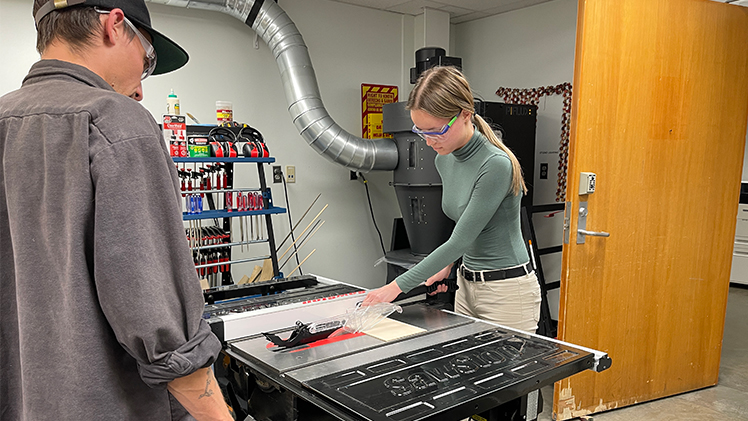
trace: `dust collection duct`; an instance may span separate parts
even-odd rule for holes
[[[392,170],[397,166],[398,154],[395,144],[391,139],[366,139],[352,135],[343,129],[332,119],[323,105],[316,78],[307,47],[300,33],[293,22],[274,0],[147,0],[151,2],[180,7],[203,9],[225,13],[237,18],[253,29],[267,44],[274,56],[278,65],[290,115],[301,136],[319,153],[336,163],[355,171]]]
[[[426,255],[448,239],[454,225],[441,211],[441,180],[434,166],[435,152],[419,137],[411,132],[412,123],[404,102],[387,105],[384,111],[385,130],[394,134],[395,139],[366,139],[350,134],[335,123],[324,107],[307,47],[294,23],[274,0],[146,0],[153,3],[223,12],[239,19],[253,29],[267,44],[276,59],[291,117],[301,135],[313,149],[334,162],[355,171],[394,170],[393,181],[410,247],[406,254]],[[461,59],[446,57],[442,48],[425,48],[416,52],[416,68],[410,70],[413,82],[421,72],[430,67],[441,64],[461,65]]]

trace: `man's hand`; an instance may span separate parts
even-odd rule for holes
[[[426,280],[425,285],[429,286],[435,283],[443,280],[449,276],[453,263],[452,263]],[[428,294],[433,295],[440,293],[447,292],[448,288],[447,285],[441,284],[443,285],[438,285],[436,290]]]
[[[372,291],[368,293],[362,304],[362,306],[372,305],[381,302],[392,302],[402,291],[395,281],[394,281],[382,287]]]

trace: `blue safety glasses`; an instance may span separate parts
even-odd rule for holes
[[[452,126],[461,113],[461,111],[451,119],[446,125],[442,127],[440,131],[424,131],[420,129],[415,125],[413,125],[412,130],[413,133],[417,134],[424,139],[428,137],[437,138],[444,135]]]

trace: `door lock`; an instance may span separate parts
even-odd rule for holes
[[[589,213],[588,206],[588,202],[580,202],[577,227],[577,244],[584,244],[586,236],[609,237],[611,233],[604,232],[588,231],[586,228],[587,217]]]

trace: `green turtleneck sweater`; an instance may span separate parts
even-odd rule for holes
[[[522,237],[520,223],[520,207],[521,195],[514,196],[511,191],[512,177],[512,164],[507,154],[489,142],[476,128],[474,134],[466,145],[448,155],[438,155],[434,162],[443,182],[442,207],[445,214],[457,223],[450,238],[415,266],[394,280],[404,292],[409,291],[460,257],[467,268],[474,270],[490,270],[510,267],[526,263],[529,259]]]

